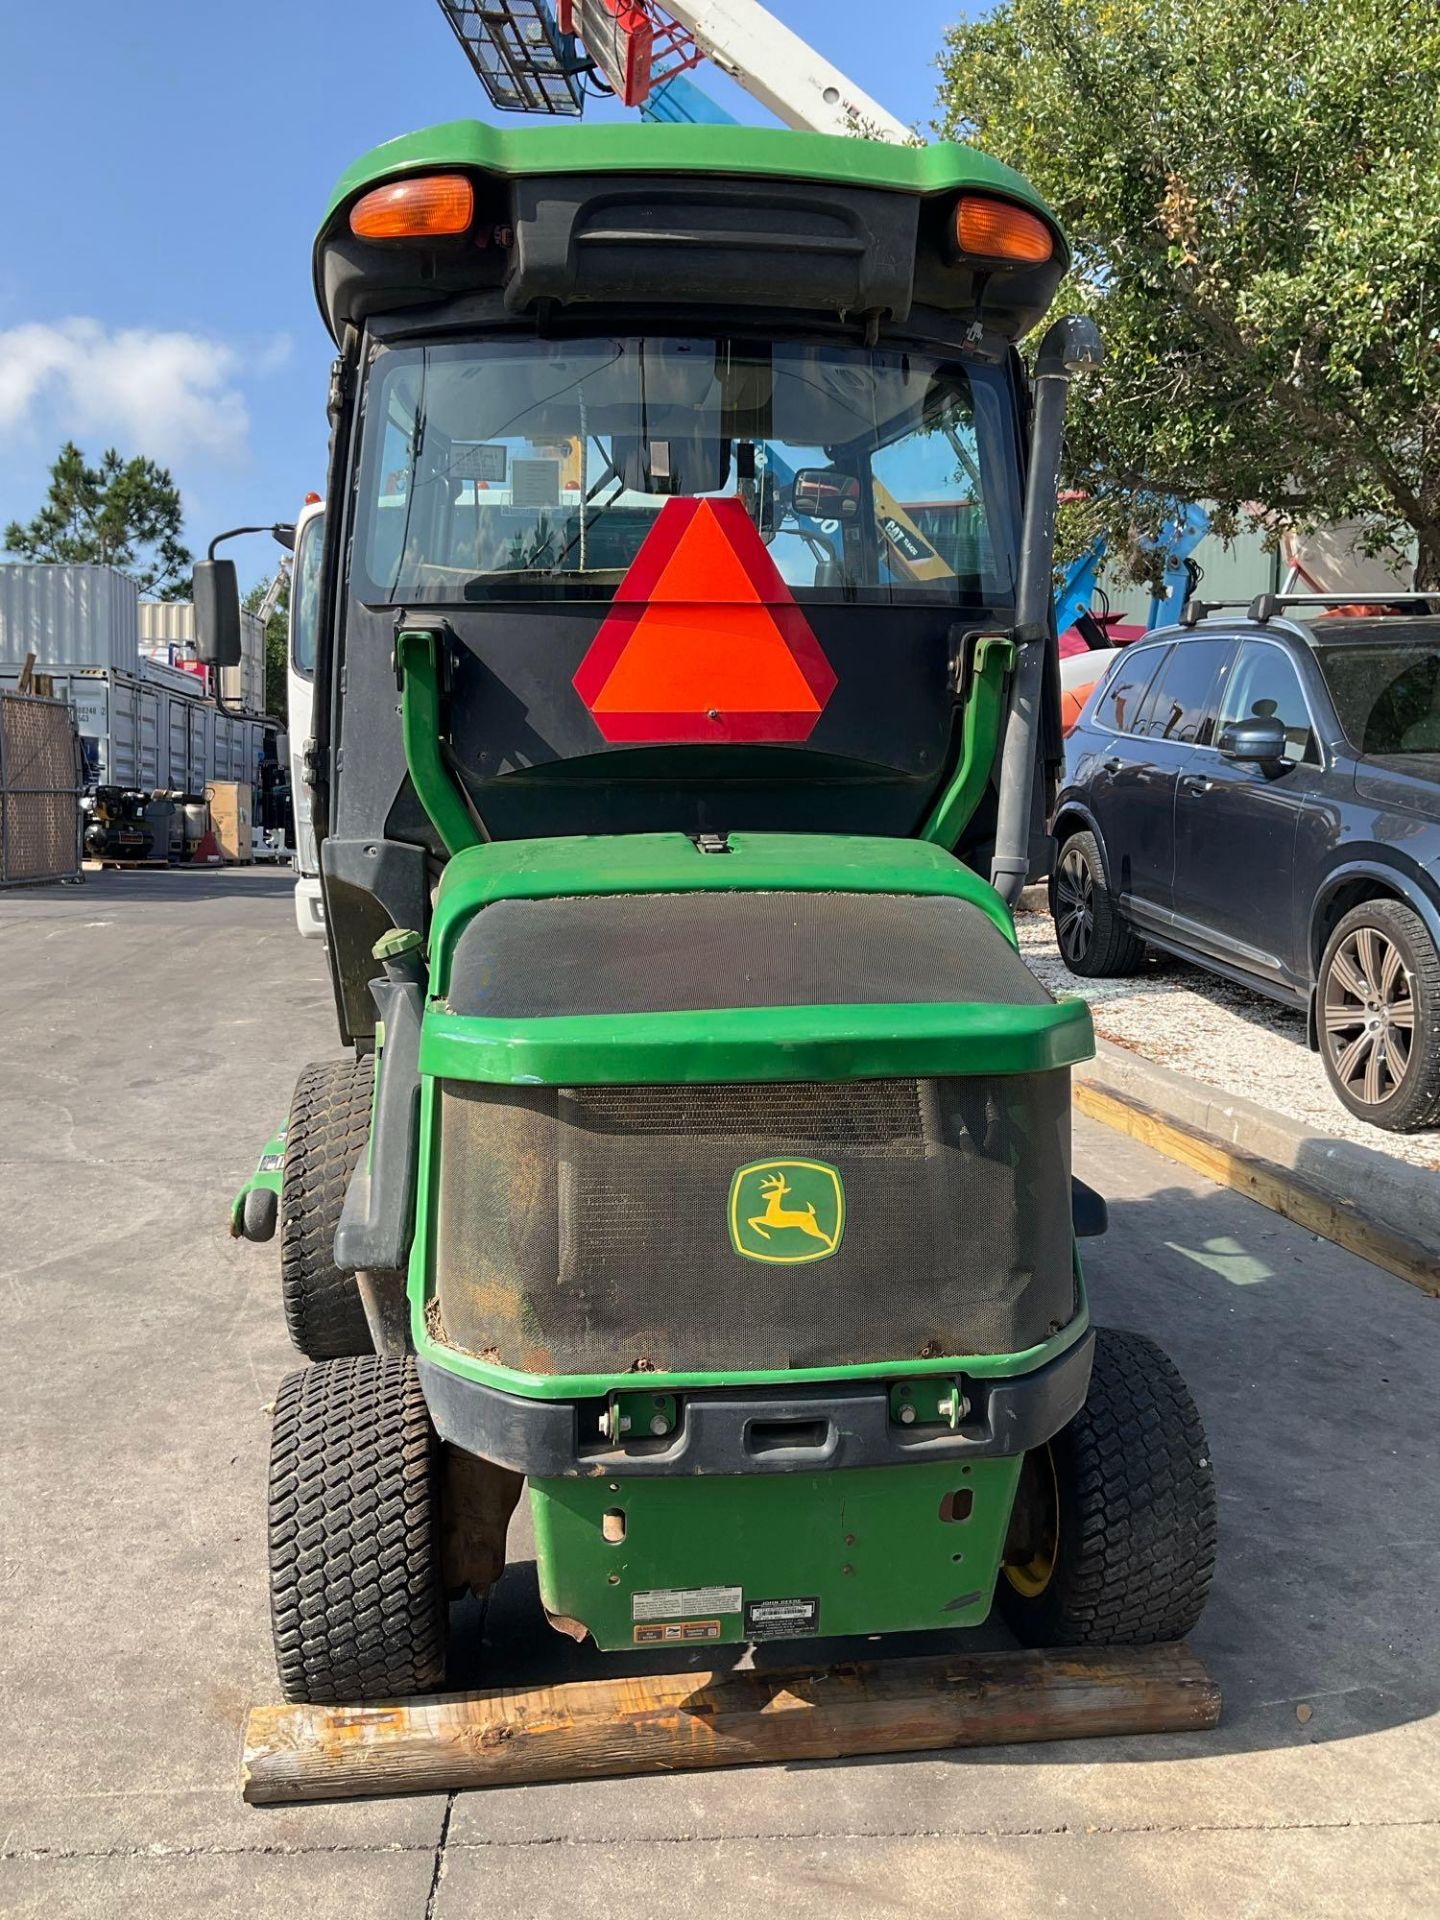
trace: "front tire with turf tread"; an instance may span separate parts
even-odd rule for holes
[[[303,1070],[293,1097],[286,1141],[280,1217],[282,1300],[290,1340],[308,1359],[317,1360],[369,1354],[374,1345],[354,1276],[335,1268],[333,1247],[348,1184],[369,1140],[374,1082],[373,1058],[319,1062]]]
[[[1020,1593],[1002,1567],[996,1603],[1014,1634],[1027,1647],[1133,1646],[1180,1640],[1196,1626],[1206,1602],[1215,1567],[1218,1525],[1217,1501],[1209,1448],[1200,1415],[1177,1369],[1156,1343],[1136,1333],[1099,1329],[1091,1381],[1085,1405],[1048,1444],[1059,1522],[1052,1574],[1040,1593]]]
[[[441,1571],[440,1454],[413,1359],[370,1356],[326,1361],[287,1376],[276,1400],[270,1459],[269,1544],[272,1627],[281,1687],[286,1701],[319,1704],[376,1701],[434,1690],[444,1679],[447,1614]]]

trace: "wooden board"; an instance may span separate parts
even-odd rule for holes
[[[356,1707],[265,1706],[248,1715],[243,1762],[243,1797],[253,1805],[559,1782],[579,1779],[1101,1736],[1213,1729],[1220,1717],[1220,1690],[1187,1646],[1133,1649],[927,1657],[822,1668],[659,1674]]]
[[[1440,1263],[1429,1249],[1311,1184],[1300,1174],[1261,1159],[1211,1135],[1181,1125],[1140,1102],[1077,1077],[1073,1083],[1073,1101],[1078,1111],[1197,1171],[1215,1183],[1236,1190],[1310,1231],[1409,1282],[1427,1294],[1440,1296]]]

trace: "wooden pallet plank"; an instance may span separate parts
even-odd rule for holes
[[[263,1706],[251,1710],[245,1734],[243,1788],[246,1801],[262,1804],[560,1782],[579,1779],[1113,1735],[1209,1729],[1220,1720],[1220,1690],[1188,1646],[1131,1649],[928,1657],[819,1668],[656,1674],[357,1707]]]

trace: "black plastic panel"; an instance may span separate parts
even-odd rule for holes
[[[830,312],[878,312],[900,320],[908,316],[912,300],[919,198],[910,195],[819,183],[658,177],[652,174],[587,180],[582,176],[514,180],[515,255],[505,291],[510,305],[521,310],[541,301],[598,302],[662,298]]]
[[[1013,1005],[1047,1005],[1050,996],[994,923],[973,905],[955,899],[855,893],[736,892],[606,896],[496,902],[473,918],[456,945],[447,995],[448,1008],[462,1015],[522,1019],[571,1014],[612,1014],[770,1006],[980,1002]]]

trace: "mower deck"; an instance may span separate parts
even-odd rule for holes
[[[244,1799],[257,1805],[562,1782],[581,1779],[1134,1734],[1212,1730],[1220,1721],[1221,1691],[1188,1646],[1171,1644],[1136,1649],[1000,1653],[903,1659],[826,1667],[650,1674],[545,1687],[436,1696],[411,1702],[349,1707],[281,1705],[252,1709],[247,1723],[242,1769]]]

